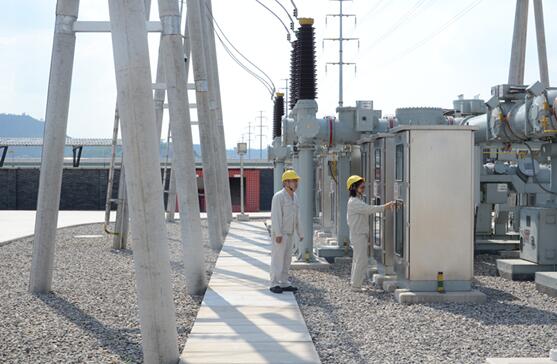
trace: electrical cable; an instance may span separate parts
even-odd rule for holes
[[[548,189],[539,182],[537,178],[538,173],[536,170],[535,165],[535,161],[533,157],[533,151],[529,144],[525,142],[522,143],[528,148],[528,149],[530,153],[530,158],[532,163],[533,177],[534,182],[545,192],[553,195],[557,195],[557,193],[552,191]]]
[[[263,7],[269,11],[274,17],[278,19],[285,29],[287,33],[287,38],[290,42],[290,35],[291,37],[290,30],[279,16],[271,9],[264,4],[259,0],[254,0],[258,3]]]
[[[289,18],[291,23],[291,30],[294,30],[294,21],[292,17],[284,5],[278,0],[273,0],[282,8]]]
[[[272,90],[276,90],[276,87],[270,76],[266,73],[259,67],[255,64],[247,57],[240,51],[238,50],[226,35],[227,34],[223,31],[218,22],[212,13],[211,9],[206,5],[211,22],[210,23],[213,30],[217,35],[217,29],[230,46],[244,59],[250,64],[263,74],[266,79],[268,85]],[[219,40],[221,40],[221,43],[224,43],[220,37],[219,36]]]

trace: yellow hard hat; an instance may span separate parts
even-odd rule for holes
[[[356,183],[360,181],[364,181],[366,180],[362,177],[357,175],[353,175],[348,178],[346,183],[347,185],[347,189],[350,190],[351,186],[355,183]]]
[[[295,171],[296,170],[286,170],[282,175],[282,182],[283,182],[287,180],[299,180],[300,178]]]

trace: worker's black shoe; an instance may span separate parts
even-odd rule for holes
[[[283,293],[283,289],[279,286],[275,286],[270,288],[270,291],[277,294],[281,294]]]
[[[293,292],[295,292],[299,289],[293,286],[287,286],[289,287],[284,287],[283,286],[282,291]]]

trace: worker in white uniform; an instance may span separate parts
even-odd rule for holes
[[[368,244],[370,237],[369,217],[374,214],[384,212],[386,208],[391,208],[395,206],[395,202],[389,202],[384,205],[370,205],[363,201],[363,197],[365,190],[365,179],[354,174],[347,179],[347,189],[349,190],[350,196],[347,206],[347,221],[350,232],[350,240],[353,252],[351,275],[351,285],[353,290],[358,291],[363,290],[362,285],[366,276],[368,265]]]
[[[271,268],[270,266],[271,292],[279,294],[285,291],[295,292],[297,288],[292,286],[289,277],[288,272],[291,264],[293,239],[297,235],[300,241],[304,239],[301,233],[301,225],[298,201],[295,192],[298,186],[299,177],[294,170],[288,170],[283,173],[282,177],[283,189],[279,191],[273,196],[271,209],[272,231]]]

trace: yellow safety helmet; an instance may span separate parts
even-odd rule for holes
[[[286,181],[287,180],[299,180],[300,178],[297,174],[295,170],[286,170],[282,175],[282,182]]]
[[[347,185],[347,189],[350,190],[353,184],[354,184],[360,181],[364,181],[366,180],[362,177],[357,175],[353,175],[348,178],[346,183]]]

